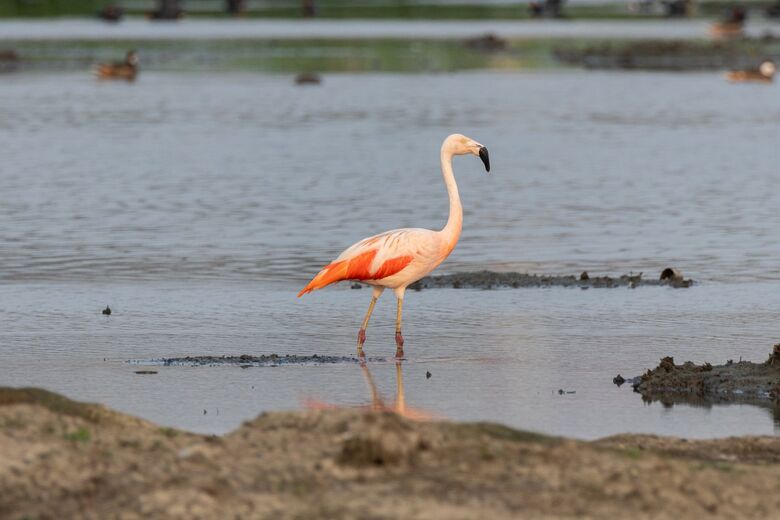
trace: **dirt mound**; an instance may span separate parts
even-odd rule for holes
[[[93,405],[77,403],[43,390],[5,388],[0,391],[0,518],[365,518],[369,511],[372,518],[554,518],[630,516],[640,518],[766,518],[780,509],[780,497],[775,492],[780,473],[780,438],[739,438],[716,441],[691,441],[628,434],[591,443],[554,438],[484,423],[413,422],[391,413],[344,409],[265,414],[223,437],[205,436],[164,428]]]
[[[698,365],[689,361],[680,365],[675,364],[672,357],[665,357],[655,369],[649,370],[640,377],[634,379],[633,387],[646,398],[652,400],[661,400],[670,399],[674,401],[675,396],[688,396],[712,402],[721,402],[751,400],[762,400],[780,403],[780,344],[777,344],[766,363],[755,363],[747,361],[728,361],[722,365],[712,365],[708,363]]]

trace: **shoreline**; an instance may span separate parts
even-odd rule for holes
[[[709,39],[710,22],[705,20],[623,20],[619,21],[597,20],[484,20],[471,21],[351,19],[347,20],[278,20],[260,19],[242,20],[186,19],[171,23],[147,21],[143,19],[129,19],[117,25],[110,25],[98,20],[65,18],[44,20],[32,19],[0,20],[0,41],[103,41],[132,40],[136,41],[223,40],[297,40],[301,39],[340,40],[350,39],[365,40],[389,39],[412,40],[443,40],[481,37],[490,32],[503,39],[549,39],[572,40],[584,38],[634,40],[666,40]],[[780,35],[780,28],[770,22],[749,22],[744,29],[747,37],[760,37],[767,34]]]
[[[11,517],[101,516],[122,511],[123,517],[214,518],[236,515],[263,518],[318,517],[357,518],[370,509],[377,518],[463,518],[488,515],[493,518],[526,517],[565,518],[586,514],[604,517],[612,514],[680,518],[764,516],[780,506],[773,484],[780,478],[780,437],[740,437],[700,441],[636,434],[617,435],[588,443],[512,429],[498,424],[412,421],[384,410],[338,409],[263,414],[224,436],[200,435],[167,428],[96,405],[80,403],[40,389],[0,388],[0,514]]]

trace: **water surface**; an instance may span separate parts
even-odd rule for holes
[[[632,271],[654,276],[670,264],[701,283],[690,289],[620,289],[428,290],[408,295],[405,310],[408,359],[403,366],[408,404],[454,419],[486,419],[550,433],[592,438],[629,430],[701,437],[775,432],[773,410],[746,405],[710,407],[646,405],[637,395],[611,385],[613,375],[635,376],[667,354],[679,360],[722,362],[730,358],[763,359],[778,340],[780,253],[776,232],[780,199],[774,150],[780,112],[775,86],[728,85],[718,74],[540,72],[397,75],[326,75],[321,87],[297,88],[288,75],[143,73],[135,84],[96,83],[87,73],[5,75],[0,83],[0,137],[5,145],[0,170],[0,380],[3,384],[44,386],[78,399],[94,400],[168,425],[221,433],[264,410],[295,408],[307,399],[350,405],[368,402],[361,369],[354,364],[243,369],[232,367],[160,367],[156,375],[140,376],[126,360],[208,354],[350,354],[370,292],[342,287],[295,299],[295,293],[319,267],[357,239],[396,226],[442,227],[448,203],[438,169],[438,148],[445,135],[458,130],[488,145],[494,172],[488,177],[475,157],[457,158],[455,168],[465,209],[464,233],[444,271],[492,268],[547,273],[621,274]],[[387,294],[369,329],[368,354],[391,357],[394,304]],[[369,366],[383,393],[394,394],[395,366],[390,362]],[[116,311],[108,318],[99,313],[107,303]]]

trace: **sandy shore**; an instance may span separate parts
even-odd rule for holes
[[[486,423],[413,422],[389,412],[344,409],[264,414],[224,437],[204,436],[166,428],[95,405],[78,403],[41,389],[0,389],[0,517],[5,518],[600,518],[628,515],[633,518],[766,518],[780,509],[780,496],[775,492],[780,474],[780,437],[751,437],[698,441],[629,434],[588,443],[544,436]]]

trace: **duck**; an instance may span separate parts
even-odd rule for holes
[[[766,60],[759,66],[757,70],[741,70],[729,71],[726,75],[726,79],[731,82],[749,82],[772,83],[774,75],[776,71],[776,66],[772,61]]]
[[[714,22],[710,27],[710,34],[716,38],[729,38],[742,37],[747,14],[743,8],[739,7],[734,7],[729,12],[727,17],[723,20],[718,22]]]
[[[0,73],[7,72],[13,72],[17,70],[19,66],[20,58],[16,51],[9,49],[5,50],[0,48]]]
[[[113,22],[115,23],[120,21],[124,15],[124,11],[122,7],[114,4],[111,4],[106,6],[98,12],[98,18],[99,18],[107,22]]]
[[[94,71],[95,75],[100,79],[123,79],[129,81],[133,81],[136,77],[138,73],[138,65],[139,61],[136,51],[131,50],[127,52],[125,60],[117,62],[98,64]]]
[[[319,85],[322,81],[321,77],[315,73],[301,73],[296,76],[294,80],[297,85]]]

